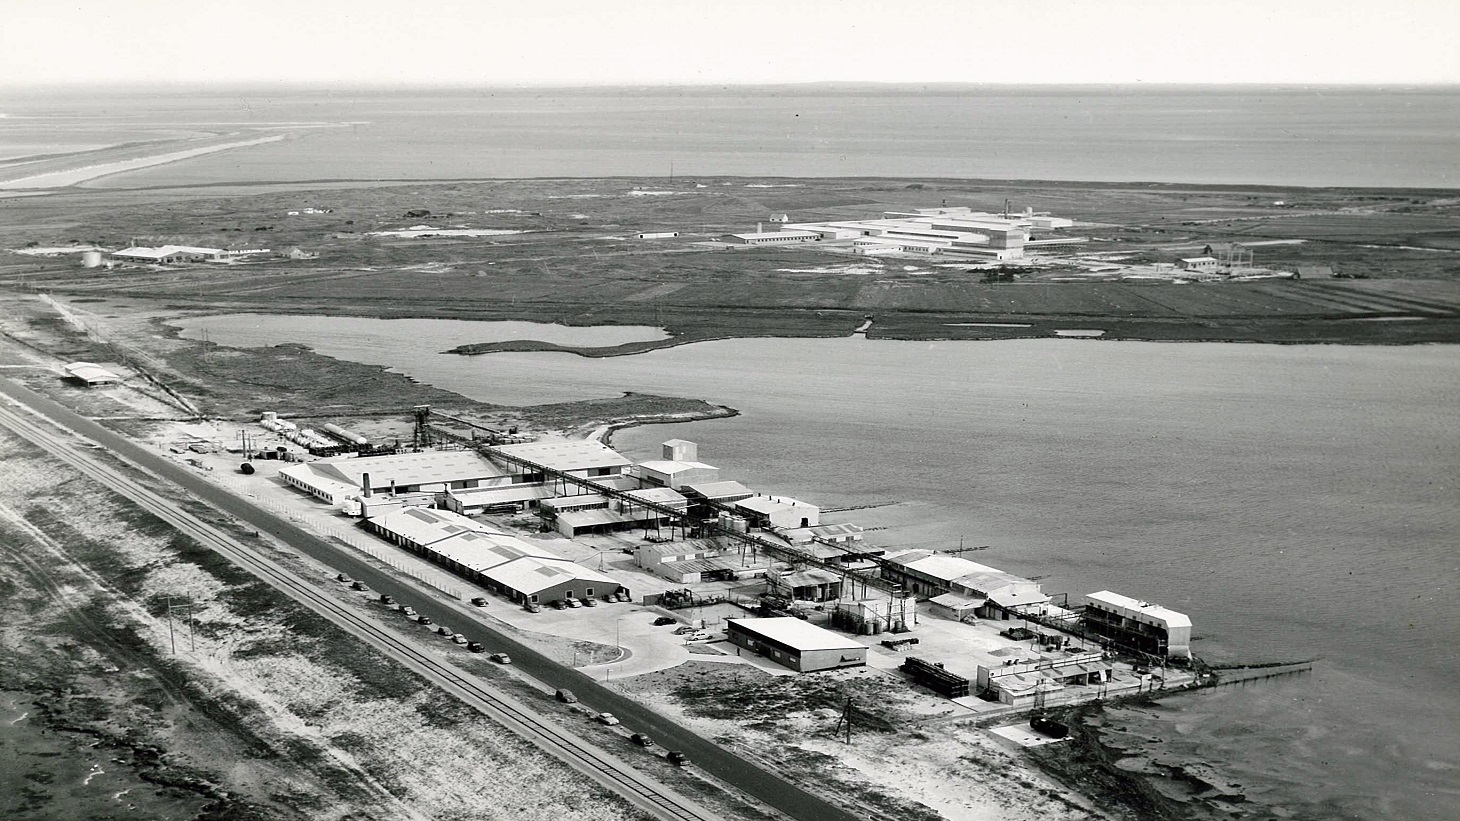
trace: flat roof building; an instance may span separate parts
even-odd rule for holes
[[[227,253],[221,249],[166,245],[159,247],[131,247],[111,253],[113,259],[124,261],[160,264],[170,264],[186,262],[211,261],[222,261],[227,259]]]
[[[866,665],[867,647],[855,640],[796,618],[781,617],[754,619],[726,619],[728,640],[737,646],[766,657],[799,672],[808,672]]]
[[[1086,595],[1087,602],[1083,616],[1084,625],[1093,633],[1111,639],[1121,647],[1151,654],[1172,657],[1190,657],[1191,621],[1187,615],[1164,607],[1108,591],[1101,591]]]
[[[75,362],[63,366],[63,371],[66,377],[84,383],[88,386],[118,384],[123,380],[120,376],[94,363],[82,362]]]

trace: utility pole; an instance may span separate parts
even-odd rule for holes
[[[845,739],[844,743],[851,744],[851,739],[853,716],[853,707],[851,697],[848,696],[845,703],[844,708],[833,731],[834,738],[843,736],[842,730],[845,725]]]
[[[167,597],[167,611],[169,634],[172,655],[176,655],[176,644],[172,616],[173,605],[171,597]]]

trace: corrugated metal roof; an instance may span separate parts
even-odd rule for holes
[[[378,528],[420,545],[429,545],[457,534],[469,532],[486,533],[497,533],[496,529],[450,511],[413,507],[402,510],[396,510],[371,518],[371,523]]]
[[[525,557],[482,572],[483,576],[525,595],[531,595],[554,586],[571,582],[575,584],[606,584],[616,587],[621,586],[618,581],[604,574],[582,567],[563,559],[544,559]]]

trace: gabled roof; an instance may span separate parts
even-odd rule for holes
[[[602,584],[620,587],[620,582],[605,574],[582,567],[564,559],[544,559],[526,557],[483,571],[483,575],[502,585],[526,595],[531,595],[561,584]]]
[[[419,545],[430,545],[455,535],[468,532],[485,533],[498,533],[495,529],[467,517],[447,511],[416,507],[393,511],[374,517],[370,521],[376,527]]]

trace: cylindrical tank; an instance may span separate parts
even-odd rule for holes
[[[89,250],[82,253],[81,261],[84,268],[95,268],[102,266],[103,258],[101,252],[94,250]]]
[[[361,435],[333,423],[326,423],[320,427],[326,433],[348,444],[354,444],[361,445],[368,444],[368,439]]]

